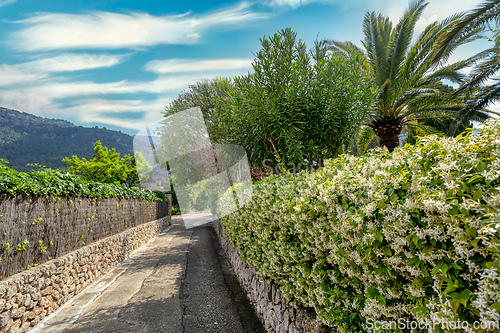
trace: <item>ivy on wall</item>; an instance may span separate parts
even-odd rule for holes
[[[0,158],[0,195],[9,195],[13,196],[20,195],[46,198],[63,196],[68,197],[102,198],[138,199],[150,201],[167,201],[166,197],[162,192],[158,191],[141,190],[136,188],[129,188],[119,185],[85,181],[77,176],[61,170],[48,169],[40,168],[40,170],[25,172],[20,172],[10,168],[5,165],[6,161]]]

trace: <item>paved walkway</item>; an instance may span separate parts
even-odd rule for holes
[[[218,332],[222,333],[265,332],[246,300],[241,298],[242,292],[231,271],[211,225],[202,223],[206,217],[198,214],[186,218],[195,219],[200,226],[186,230],[182,218],[174,217],[170,229],[141,249],[107,275],[99,280],[82,293],[38,325],[32,332],[168,332],[177,333]]]

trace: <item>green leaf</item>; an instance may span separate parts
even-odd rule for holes
[[[500,302],[497,302],[489,306],[490,309],[493,309],[497,311],[498,312],[500,312]]]
[[[448,283],[447,287],[444,291],[445,294],[455,291],[457,288],[457,286],[453,283]]]
[[[477,229],[474,227],[466,227],[465,232],[466,230],[466,235],[470,237],[476,237],[477,235]]]
[[[368,288],[367,291],[367,296],[371,298],[376,298],[374,297],[380,296],[380,293],[377,288]]]
[[[458,215],[460,212],[458,208],[458,206],[451,206],[453,207],[449,210],[449,214],[452,215]]]
[[[418,315],[426,312],[429,311],[429,308],[425,306],[421,306],[421,307],[416,308],[414,312],[414,313]]]
[[[486,170],[487,165],[484,161],[480,161],[476,167],[477,172],[484,172],[482,171]]]
[[[471,299],[470,298],[473,294],[470,290],[466,289],[464,289],[461,293],[461,298],[467,300]]]
[[[482,196],[483,193],[481,189],[477,190],[473,195],[473,200],[480,200]]]
[[[490,269],[493,268],[499,268],[500,265],[498,263],[494,262],[488,262],[486,263],[485,264],[486,268]]]
[[[484,178],[482,175],[475,175],[471,177],[467,182],[469,184],[473,184],[480,181]]]
[[[458,300],[453,300],[451,301],[452,309],[454,314],[457,314],[458,307],[460,306],[461,302]]]

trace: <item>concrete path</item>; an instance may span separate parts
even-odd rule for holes
[[[211,225],[203,223],[208,217],[198,214],[184,218],[193,220],[187,222],[201,225],[190,229],[185,229],[182,218],[173,217],[171,229],[157,238],[86,290],[55,313],[40,323],[32,332],[150,332],[183,333],[210,332],[225,333],[264,332],[248,302],[241,299],[241,287],[237,284]]]

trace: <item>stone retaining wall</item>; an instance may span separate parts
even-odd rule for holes
[[[320,325],[315,319],[314,312],[304,308],[294,308],[281,292],[275,283],[259,279],[259,275],[254,268],[242,259],[237,249],[223,233],[223,228],[219,221],[215,221],[213,225],[218,236],[220,244],[225,251],[228,257],[234,271],[241,285],[245,291],[257,314],[264,326],[267,332],[284,333],[289,333],[332,332],[331,328]]]
[[[0,332],[24,332],[31,326],[37,325],[44,317],[53,312],[66,302],[79,293],[97,278],[105,274],[129,256],[131,252],[157,235],[159,231],[167,227],[170,223],[170,215],[151,222],[145,223],[78,249],[57,259],[52,260],[23,272],[14,275],[0,282]]]

